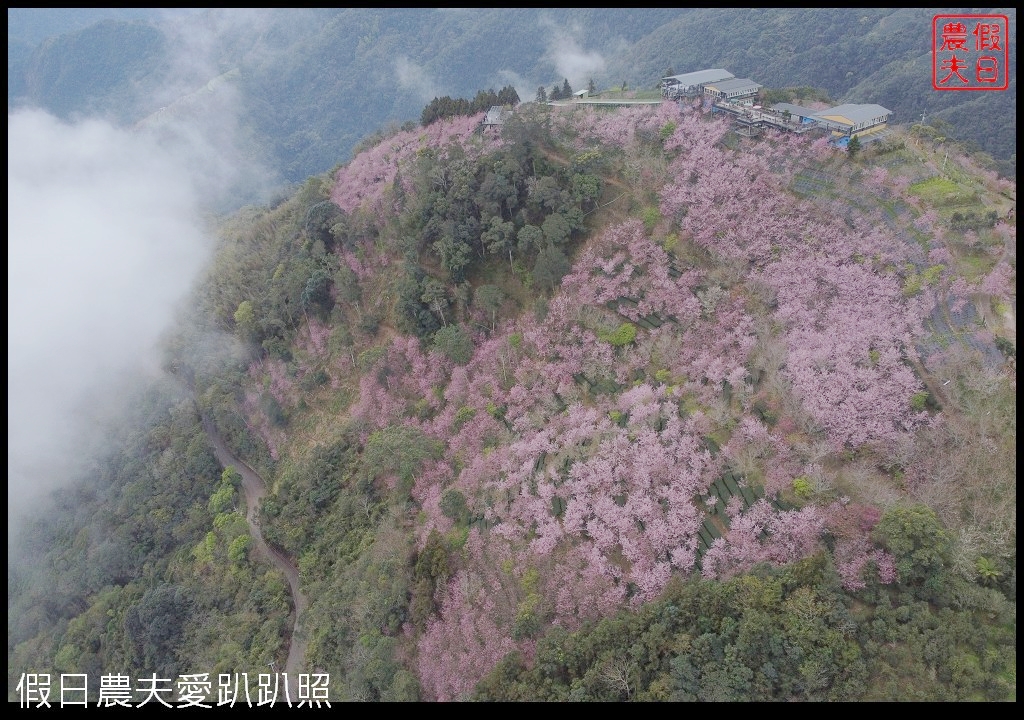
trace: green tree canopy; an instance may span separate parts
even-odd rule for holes
[[[413,475],[426,460],[439,457],[443,450],[440,442],[424,434],[416,428],[404,425],[392,425],[372,433],[368,439],[362,458],[364,471],[372,480],[389,475],[397,475],[400,480],[411,482]]]
[[[874,530],[873,535],[876,541],[895,556],[900,583],[904,585],[933,587],[942,580],[943,571],[950,559],[951,539],[942,526],[934,511],[922,505],[907,507],[894,507],[885,513]]]
[[[534,283],[545,290],[552,291],[557,287],[563,277],[570,269],[569,261],[565,254],[559,247],[549,244],[541,250],[536,259],[532,275]]]
[[[439,330],[435,333],[433,344],[434,349],[448,357],[459,365],[466,365],[472,357],[474,349],[471,337],[460,325],[450,325]]]
[[[504,294],[500,287],[491,284],[488,284],[477,287],[474,293],[474,304],[486,313],[490,319],[492,330],[495,324],[497,314],[505,298]]]

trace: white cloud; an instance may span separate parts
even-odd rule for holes
[[[167,20],[165,70],[158,83],[141,84],[131,105],[151,113],[129,130],[95,118],[66,123],[34,108],[8,112],[8,301],[8,463],[9,537],[14,518],[37,506],[42,493],[72,481],[85,447],[95,443],[101,418],[114,420],[123,406],[125,378],[140,371],[159,372],[157,342],[208,259],[213,245],[204,219],[267,195],[278,182],[259,158],[262,151],[241,125],[242,103],[237,65],[225,64],[242,47],[250,65],[268,61],[305,35],[321,16],[312,10],[213,10]]]
[[[552,52],[556,68],[559,74],[568,79],[573,86],[578,88],[584,86],[590,77],[601,74],[605,68],[605,61],[599,52],[594,51],[584,52],[575,41],[570,38],[560,43]]]
[[[498,89],[503,88],[510,85],[514,87],[521,101],[525,102],[534,100],[536,92],[537,86],[533,84],[527,79],[515,72],[510,70],[501,70],[496,73],[497,81],[494,85]]]
[[[587,51],[582,48],[575,36],[577,32],[557,25],[548,18],[541,18],[541,27],[551,34],[546,55],[547,59],[553,64],[558,77],[568,79],[574,89],[583,89],[592,77],[599,76],[605,71],[606,61],[598,51]]]
[[[395,74],[400,88],[412,92],[417,99],[425,104],[442,95],[438,89],[438,85],[421,66],[414,63],[405,56],[399,56],[395,62]]]
[[[155,344],[207,259],[212,245],[204,228],[196,174],[180,144],[169,146],[152,134],[119,129],[97,119],[68,125],[39,110],[20,110],[8,116],[8,479],[9,523],[38,500],[40,493],[67,481],[86,430],[96,421],[91,411],[83,411],[81,402],[100,388],[116,401],[119,378],[141,367],[157,365]]]

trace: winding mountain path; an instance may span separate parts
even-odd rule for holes
[[[231,452],[208,418],[202,416],[203,427],[213,447],[217,459],[223,467],[232,466],[241,474],[246,504],[246,517],[253,539],[253,546],[257,555],[270,562],[285,575],[290,589],[295,610],[295,619],[284,671],[291,682],[297,682],[297,674],[303,670],[307,641],[301,629],[301,623],[308,600],[300,590],[298,569],[290,558],[266,543],[259,526],[256,515],[259,504],[266,493],[266,484],[251,467]]]

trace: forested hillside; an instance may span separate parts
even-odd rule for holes
[[[731,11],[712,9],[471,9],[457,10],[352,8],[262,11],[214,10],[147,21],[112,12],[108,21],[76,29],[70,12],[53,20],[56,34],[41,41],[38,11],[9,9],[8,108],[28,103],[67,118],[90,114],[136,124],[167,108],[175,116],[195,119],[186,99],[225,73],[231,73],[228,86],[246,153],[261,156],[280,180],[298,183],[344,159],[361,140],[386,125],[418,119],[421,108],[435,96],[470,96],[479,88],[514,86],[523,100],[532,99],[538,87],[569,81],[573,87],[652,89],[670,68],[679,73],[717,66],[771,88],[806,87],[828,95],[836,102],[880,103],[895,112],[895,121],[907,125],[925,116],[948,123],[947,136],[972,142],[994,158],[1005,177],[1015,174],[1016,56],[1010,52],[1010,89],[1004,92],[964,93],[933,91],[931,84],[931,20],[935,9],[754,9]],[[1015,11],[1008,10],[1011,37],[1016,37]]]
[[[9,568],[9,693],[23,672],[256,673],[287,658],[295,609],[284,579],[251,550],[237,474],[217,465],[203,418],[267,483],[259,514],[263,537],[296,564],[309,605],[302,615],[306,671],[329,673],[332,700],[1015,700],[1015,186],[927,125],[908,128],[856,154],[796,135],[743,139],[699,102],[622,108],[521,104],[501,128],[481,129],[482,114],[381,131],[346,161],[273,204],[247,207],[221,223],[216,257],[166,348],[167,383],[145,389],[116,451],[98,462],[25,541],[40,560]]]

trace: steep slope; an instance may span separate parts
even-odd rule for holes
[[[312,656],[354,682],[361,662],[336,643],[373,636],[374,653],[415,644],[423,693],[438,700],[466,697],[484,671],[513,650],[526,657],[549,625],[573,629],[623,607],[656,599],[672,577],[726,578],[764,563],[782,565],[819,552],[825,539],[847,591],[888,586],[915,572],[872,528],[898,497],[927,499],[950,524],[985,525],[981,504],[960,517],[949,513],[926,467],[902,454],[938,426],[936,407],[916,371],[953,373],[928,342],[923,322],[935,306],[965,306],[974,291],[961,276],[976,251],[948,234],[916,191],[930,183],[905,139],[877,150],[883,165],[850,163],[826,145],[778,136],[743,147],[721,122],[667,105],[662,108],[520,114],[499,145],[457,123],[390,136],[339,171],[331,193],[341,212],[329,231],[337,266],[331,316],[296,318],[298,350],[249,369],[269,389],[249,396],[253,421],[282,463],[281,532],[296,538],[304,521],[288,509],[308,492],[321,494],[311,457],[359,451],[363,464],[326,472],[359,484],[368,520],[387,505],[385,526],[416,532],[415,562],[396,535],[375,559],[341,561],[330,545],[305,531],[312,596],[311,627],[338,626],[329,597],[380,567],[403,568],[375,598],[379,606],[332,640],[314,629]],[[298,389],[320,373],[359,398],[342,416],[301,409],[312,401]],[[623,200],[618,187],[594,196],[568,194],[621,169],[633,191],[626,200],[645,219],[609,224],[604,204]],[[519,319],[496,322],[510,305],[545,287],[563,248],[576,258],[553,297]],[[362,678],[348,690],[356,697],[388,697],[400,672],[393,668],[379,678]],[[1000,363],[990,335],[956,322],[944,334],[979,348]],[[999,261],[988,258],[980,282],[1005,300]],[[998,459],[984,482],[1012,496],[1012,477]],[[1011,187],[989,176],[974,197],[987,204]],[[1007,552],[1005,526],[979,556]],[[374,333],[390,324],[433,341],[430,347],[408,336]],[[1013,229],[1002,225],[985,231],[988,245]],[[495,302],[480,292],[504,277]],[[501,269],[509,251],[515,279]],[[320,206],[311,196],[307,218]]]
[[[1015,220],[1004,221],[1016,187],[920,130],[894,136],[857,156],[794,135],[743,139],[702,106],[666,104],[647,108],[520,107],[500,132],[481,130],[478,116],[386,133],[330,176],[314,177],[276,206],[249,208],[224,223],[218,255],[197,297],[198,328],[182,328],[169,350],[168,367],[195,377],[196,397],[231,451],[258,470],[268,487],[258,515],[266,543],[296,560],[305,607],[306,667],[330,673],[332,699],[369,700],[535,699],[758,700],[1006,699],[1015,695],[1015,332],[1005,323],[1015,305]],[[91,629],[108,608],[142,621],[159,609],[190,618],[184,636],[146,637],[135,619],[106,625],[94,655],[100,666],[125,656],[139,672],[164,663],[250,673],[281,657],[288,631],[285,583],[278,577],[270,600],[258,589],[230,475],[210,483],[212,457],[192,412],[181,409],[175,427],[145,435],[152,454],[180,436],[203,466],[178,472],[172,453],[160,455],[177,478],[199,477],[175,561],[161,566],[177,585],[132,567],[79,595],[9,643],[9,666],[57,667],[82,660]],[[247,617],[230,642],[211,642],[209,618]],[[215,577],[217,596],[186,608],[176,585],[194,588]],[[242,352],[215,355],[231,332]]]

